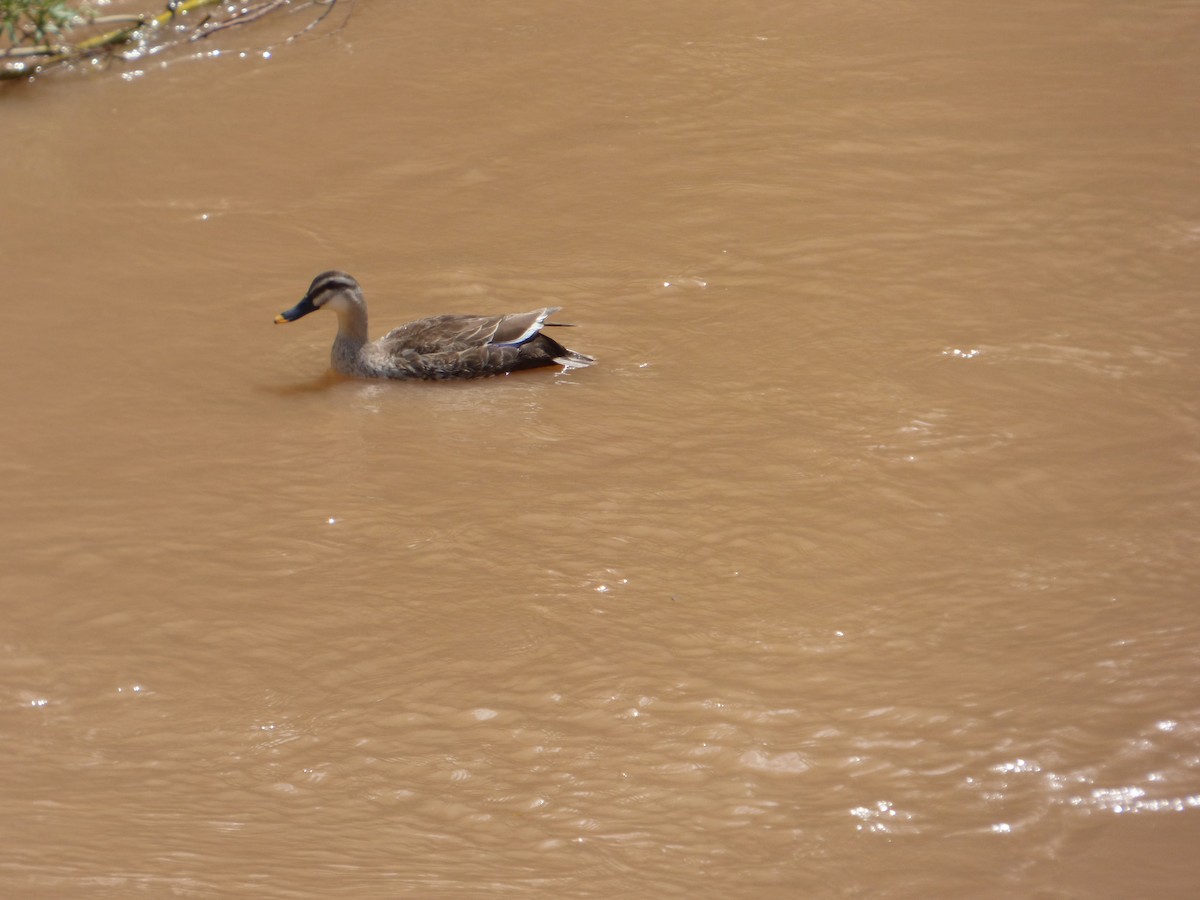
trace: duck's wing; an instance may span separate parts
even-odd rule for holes
[[[494,316],[450,315],[435,316],[408,323],[391,331],[378,342],[381,350],[390,355],[457,353],[487,346],[504,347],[517,347],[529,341],[539,333],[547,317],[560,308],[543,308],[522,313]]]

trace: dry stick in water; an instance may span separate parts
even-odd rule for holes
[[[268,0],[252,8],[245,8],[234,14],[231,18],[221,22],[216,22],[210,25],[211,18],[200,24],[187,40],[192,41],[199,40],[224,29],[250,23],[266,15],[270,12],[286,4],[290,0]]]
[[[177,0],[168,4],[166,11],[153,16],[111,16],[94,18],[90,23],[107,24],[118,21],[126,23],[122,27],[85,39],[74,45],[22,47],[0,51],[0,60],[37,58],[37,64],[43,66],[54,65],[112,49],[130,40],[140,29],[162,26],[184,13],[219,4],[224,0]],[[211,14],[195,27],[188,41],[199,40],[226,28],[250,23],[290,4],[290,0],[264,0],[258,5],[235,12],[227,19],[215,23]],[[323,5],[327,7],[318,17],[290,39],[305,33],[325,19],[340,0],[309,0],[314,5]],[[0,79],[23,77],[31,73],[23,67],[15,69],[0,69]]]
[[[211,16],[198,26],[188,40],[197,41],[226,28],[249,23],[290,2],[290,0],[266,0],[257,7],[242,10],[229,19],[210,26]],[[285,42],[291,42],[320,25],[341,0],[310,0],[310,5],[325,6],[325,10],[303,28],[289,36]],[[347,5],[352,7],[355,0],[346,0]],[[335,33],[341,29],[340,25]]]
[[[86,55],[90,52],[109,48],[125,42],[143,27],[163,25],[181,13],[219,3],[223,0],[184,0],[184,2],[168,4],[167,10],[154,16],[137,16],[105,17],[95,20],[100,22],[123,21],[127,24],[107,32],[87,38],[74,45],[55,46],[43,45],[0,52],[0,58],[22,56],[45,56],[43,62],[51,64]]]

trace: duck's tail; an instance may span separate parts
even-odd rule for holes
[[[562,348],[562,353],[553,358],[554,362],[563,366],[565,371],[577,368],[586,367],[595,364],[596,360],[594,357],[564,348]]]

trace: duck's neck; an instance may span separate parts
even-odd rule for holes
[[[356,364],[361,350],[368,341],[368,323],[365,305],[357,304],[337,309],[338,323],[338,332],[332,348],[332,360],[334,368],[340,371],[348,371]]]
[[[368,341],[368,322],[365,307],[354,307],[346,310],[338,310],[338,329],[337,340],[360,347]]]

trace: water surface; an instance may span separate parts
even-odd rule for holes
[[[167,57],[85,78],[46,78],[1,92],[4,287],[0,695],[7,762],[0,777],[0,886],[6,896],[496,897],[1184,897],[1193,893],[1200,780],[1197,635],[1197,321],[1196,36],[1190,4],[1023,3],[993,10],[922,0],[890,4],[528,3],[512,5],[359,3],[343,30],[255,57],[242,30],[218,58]],[[451,384],[353,382],[327,374],[332,316],[273,326],[319,270],[350,270],[366,287],[375,334],[418,315],[563,306],[572,347],[600,358],[598,367]]]

